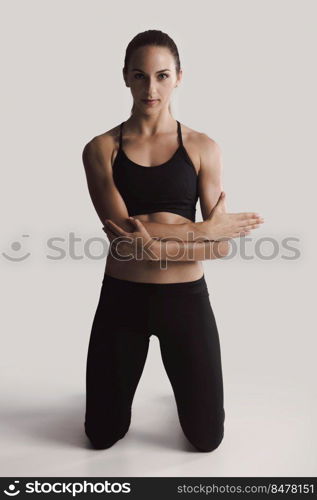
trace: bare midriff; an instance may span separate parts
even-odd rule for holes
[[[105,271],[106,274],[119,279],[139,282],[156,283],[172,283],[193,281],[201,278],[204,272],[203,269],[202,261],[195,261],[191,260],[187,261],[167,260],[160,261],[156,260],[138,260],[134,259],[128,260],[120,259],[112,255],[109,250],[107,257]],[[156,212],[151,214],[133,215],[133,217],[145,222],[156,222],[168,224],[174,224],[186,222],[188,219],[180,215],[167,212]]]

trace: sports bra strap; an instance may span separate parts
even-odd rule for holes
[[[124,123],[123,121],[120,125],[119,138],[119,150],[122,149],[122,128]]]
[[[180,146],[184,147],[183,146],[182,135],[180,123],[181,122],[177,121],[177,126],[178,138]]]

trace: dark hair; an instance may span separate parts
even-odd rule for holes
[[[128,66],[133,53],[137,49],[141,47],[148,46],[155,46],[168,48],[172,54],[174,58],[175,62],[176,72],[179,73],[181,67],[179,55],[177,47],[175,43],[169,35],[159,30],[147,30],[136,35],[129,43],[127,47],[124,62],[124,66],[123,71],[126,73],[128,70]],[[131,110],[132,114],[134,107],[134,105]]]

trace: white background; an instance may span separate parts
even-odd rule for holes
[[[1,172],[1,364],[1,475],[21,476],[315,476],[317,468],[316,397],[316,236],[315,206],[316,192],[316,1],[263,0],[172,2],[30,1],[1,2]],[[266,222],[253,233],[246,247],[253,260],[236,257],[203,263],[221,342],[226,417],[224,441],[213,453],[190,453],[185,450],[172,390],[160,358],[158,338],[152,336],[147,362],[134,399],[132,423],[128,434],[108,450],[89,450],[84,433],[85,373],[89,334],[99,295],[106,258],[100,257],[106,238],[89,196],[81,156],[84,145],[93,137],[128,119],[133,99],[121,78],[126,46],[136,34],[147,29],[160,29],[168,33],[178,46],[184,78],[172,101],[173,118],[216,139],[224,154],[224,184],[229,212],[258,211]],[[282,246],[284,238],[297,238],[298,259],[284,259],[295,254]],[[53,237],[62,238],[58,245],[65,250],[65,256],[56,260],[57,252],[49,249],[46,242]],[[272,243],[260,239],[271,238],[277,247],[277,256],[266,259],[255,254],[256,242],[264,255],[272,254]],[[75,259],[68,250],[71,233],[77,238]],[[14,260],[29,251],[31,256],[20,262]]]

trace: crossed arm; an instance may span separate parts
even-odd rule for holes
[[[188,221],[176,224],[167,224],[155,222],[141,221],[149,236],[153,238],[154,252],[151,258],[151,251],[144,256],[148,260],[170,260],[185,261],[215,259],[228,255],[228,241],[212,241],[206,232],[204,222],[196,222]],[[129,215],[124,201],[115,185],[112,175],[111,157],[113,145],[111,137],[96,137],[86,144],[82,156],[89,191],[93,204],[102,223],[108,218],[125,231],[131,232],[131,222],[129,222]],[[200,143],[201,158],[198,180],[199,197],[202,216],[205,222],[216,204],[222,190],[222,156],[221,151],[217,143],[204,134],[200,134]]]

